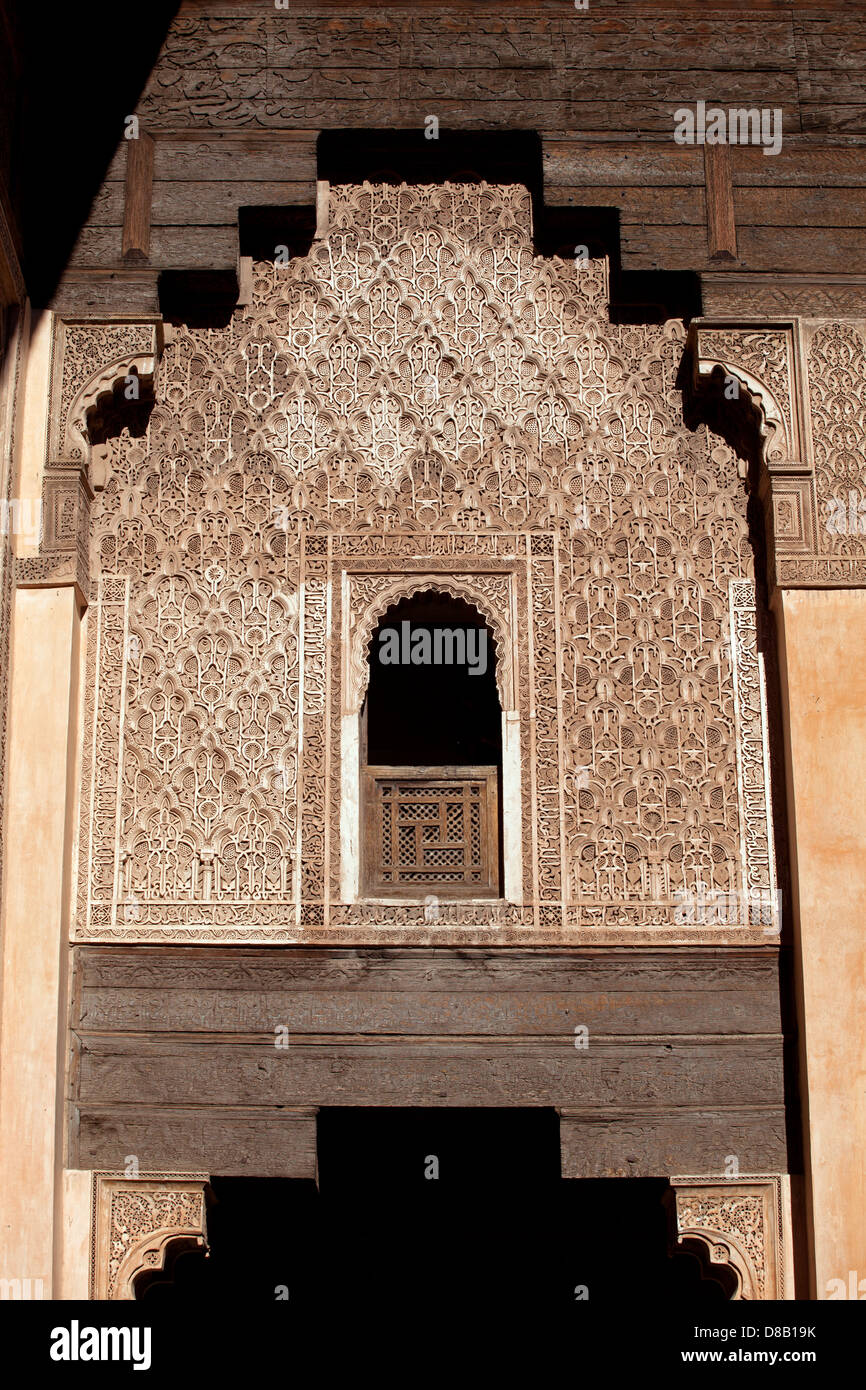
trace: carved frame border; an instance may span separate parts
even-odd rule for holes
[[[370,674],[366,650],[377,623],[391,605],[416,593],[431,590],[465,599],[486,619],[492,631],[497,660],[496,677],[502,715],[502,794],[504,879],[501,898],[522,907],[526,896],[522,827],[529,812],[526,778],[521,775],[521,725],[526,729],[530,715],[517,670],[519,661],[518,638],[523,590],[518,594],[519,559],[504,560],[500,569],[456,569],[450,560],[430,567],[430,556],[418,561],[408,561],[401,574],[339,559],[331,583],[340,593],[340,686],[333,698],[340,703],[340,748],[332,740],[331,759],[340,763],[329,775],[339,775],[339,864],[331,866],[330,880],[348,909],[360,900],[360,813],[359,716]],[[500,594],[489,592],[494,582],[499,580]]]

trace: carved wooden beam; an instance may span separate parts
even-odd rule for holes
[[[706,209],[709,257],[737,259],[737,248],[730,152],[726,144],[704,145],[704,165],[706,189]]]
[[[152,192],[154,163],[154,140],[147,134],[141,131],[137,138],[129,141],[127,148],[124,216],[122,239],[122,255],[125,262],[145,261],[149,259],[150,247]]]

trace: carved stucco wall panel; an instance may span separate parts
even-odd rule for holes
[[[97,585],[88,620],[87,718],[77,933],[82,940],[362,940],[379,931],[410,941],[485,930],[487,939],[561,940],[570,932],[646,932],[659,939],[749,939],[742,899],[773,888],[762,661],[754,639],[755,587],[744,490],[733,449],[704,428],[686,428],[677,380],[685,341],[682,325],[610,325],[605,263],[574,264],[533,255],[527,190],[521,187],[332,187],[328,233],[286,267],[254,263],[251,298],[224,329],[179,330],[161,359],[155,402],[145,437],[113,439],[104,487],[90,504],[90,567]],[[522,904],[444,905],[431,933],[421,904],[384,908],[340,901],[340,718],[358,697],[360,671],[342,636],[365,627],[382,594],[417,574],[427,585],[461,581],[512,646],[499,686],[519,718],[524,830]],[[683,894],[739,895],[728,923],[682,925]]]
[[[866,575],[866,392],[866,321],[851,323],[819,323],[808,325],[808,363],[813,417],[819,548],[820,552],[850,567],[852,577]]]
[[[787,587],[866,585],[866,335],[866,323],[860,318],[845,322],[804,318],[757,325],[735,320],[696,320],[689,332],[698,391],[720,370],[740,383],[760,416],[763,474],[760,484],[769,526],[769,584]]]

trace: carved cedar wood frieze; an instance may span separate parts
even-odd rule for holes
[[[299,940],[318,927],[340,933],[375,925],[424,925],[424,905],[375,906],[340,902],[340,719],[345,710],[342,603],[355,632],[393,581],[459,579],[514,642],[513,701],[519,726],[524,835],[522,902],[441,907],[437,928],[456,923],[536,932],[625,927],[682,933],[681,895],[769,893],[774,888],[763,686],[745,492],[732,448],[703,427],[686,428],[677,376],[686,336],[679,321],[659,327],[609,324],[605,265],[536,257],[524,187],[331,187],[329,229],[304,259],[253,265],[253,296],[224,329],[179,329],[161,361],[146,435],[109,440],[105,484],[91,505],[87,701],[77,933],[81,939]]]

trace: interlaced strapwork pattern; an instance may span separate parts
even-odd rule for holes
[[[90,653],[91,764],[86,774],[83,896],[90,881],[90,931],[208,923],[228,936],[248,925],[276,926],[291,919],[291,902],[327,894],[341,842],[337,825],[325,834],[328,757],[324,710],[340,698],[322,651],[340,637],[328,628],[334,595],[303,567],[312,537],[360,532],[394,539],[394,571],[399,572],[409,532],[483,539],[497,533],[533,533],[527,669],[519,673],[524,787],[532,785],[540,897],[604,912],[632,903],[669,903],[683,890],[734,891],[748,879],[748,852],[768,861],[767,824],[744,824],[739,776],[729,587],[753,576],[743,490],[732,449],[706,431],[685,428],[677,376],[684,338],[683,325],[615,326],[607,322],[605,263],[540,258],[532,252],[529,196],[524,188],[363,186],[331,187],[329,231],[302,260],[254,264],[252,301],[222,330],[179,329],[163,357],[146,438],[111,440],[110,481],[93,506],[91,566],[102,582]],[[761,791],[761,707],[757,697],[749,711],[752,745],[740,773]]]

